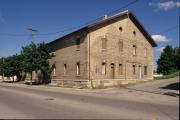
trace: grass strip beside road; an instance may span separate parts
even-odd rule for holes
[[[176,71],[176,72],[166,75],[164,75],[161,77],[154,77],[154,80],[159,80],[172,78],[176,77],[180,75],[180,71]]]

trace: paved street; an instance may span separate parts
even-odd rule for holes
[[[163,80],[154,82],[150,82],[124,88],[115,88],[95,90],[83,89],[62,88],[42,86],[32,86],[22,85],[10,83],[0,83],[0,119],[9,118],[39,118],[43,119],[47,118],[78,119],[101,119],[99,118],[108,119],[116,119],[139,120],[179,120],[179,91],[174,88],[178,81],[178,78],[170,80]]]

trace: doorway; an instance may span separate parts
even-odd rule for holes
[[[111,79],[114,79],[115,75],[115,66],[112,62],[111,66],[110,75]]]
[[[142,77],[142,68],[140,64],[139,66],[139,79],[143,78]]]

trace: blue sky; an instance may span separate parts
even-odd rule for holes
[[[47,42],[51,41],[68,33],[74,30],[73,28],[81,25],[97,18],[122,7],[130,2],[134,0],[0,0],[0,57],[12,55],[20,52],[21,46],[29,44],[31,40],[30,37],[30,32],[26,29],[32,27],[38,29],[38,34],[45,34],[47,35],[35,35],[36,43],[43,42],[41,41]],[[121,10],[129,10],[133,11],[140,21],[157,42],[158,46],[155,50],[155,61],[159,56],[161,51],[165,45],[169,44],[173,46],[179,46],[179,32],[178,28],[179,22],[179,14],[180,2],[177,0],[138,0],[137,2]],[[58,32],[63,30],[65,29],[67,30],[63,32]],[[173,28],[167,31],[165,31],[170,28]],[[53,34],[47,34],[48,33],[55,33]]]

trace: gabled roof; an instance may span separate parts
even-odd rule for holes
[[[107,19],[102,20],[92,24],[86,26],[79,29],[64,36],[53,41],[47,44],[53,44],[54,42],[58,42],[57,41],[69,36],[75,33],[86,30],[89,31],[90,31],[94,28],[102,25],[108,22],[115,20],[119,18],[125,17],[129,17],[139,29],[145,37],[150,43],[153,47],[156,47],[157,45],[154,40],[153,40],[151,36],[143,26],[137,18],[132,12],[127,10],[127,11],[122,12],[107,18]]]

